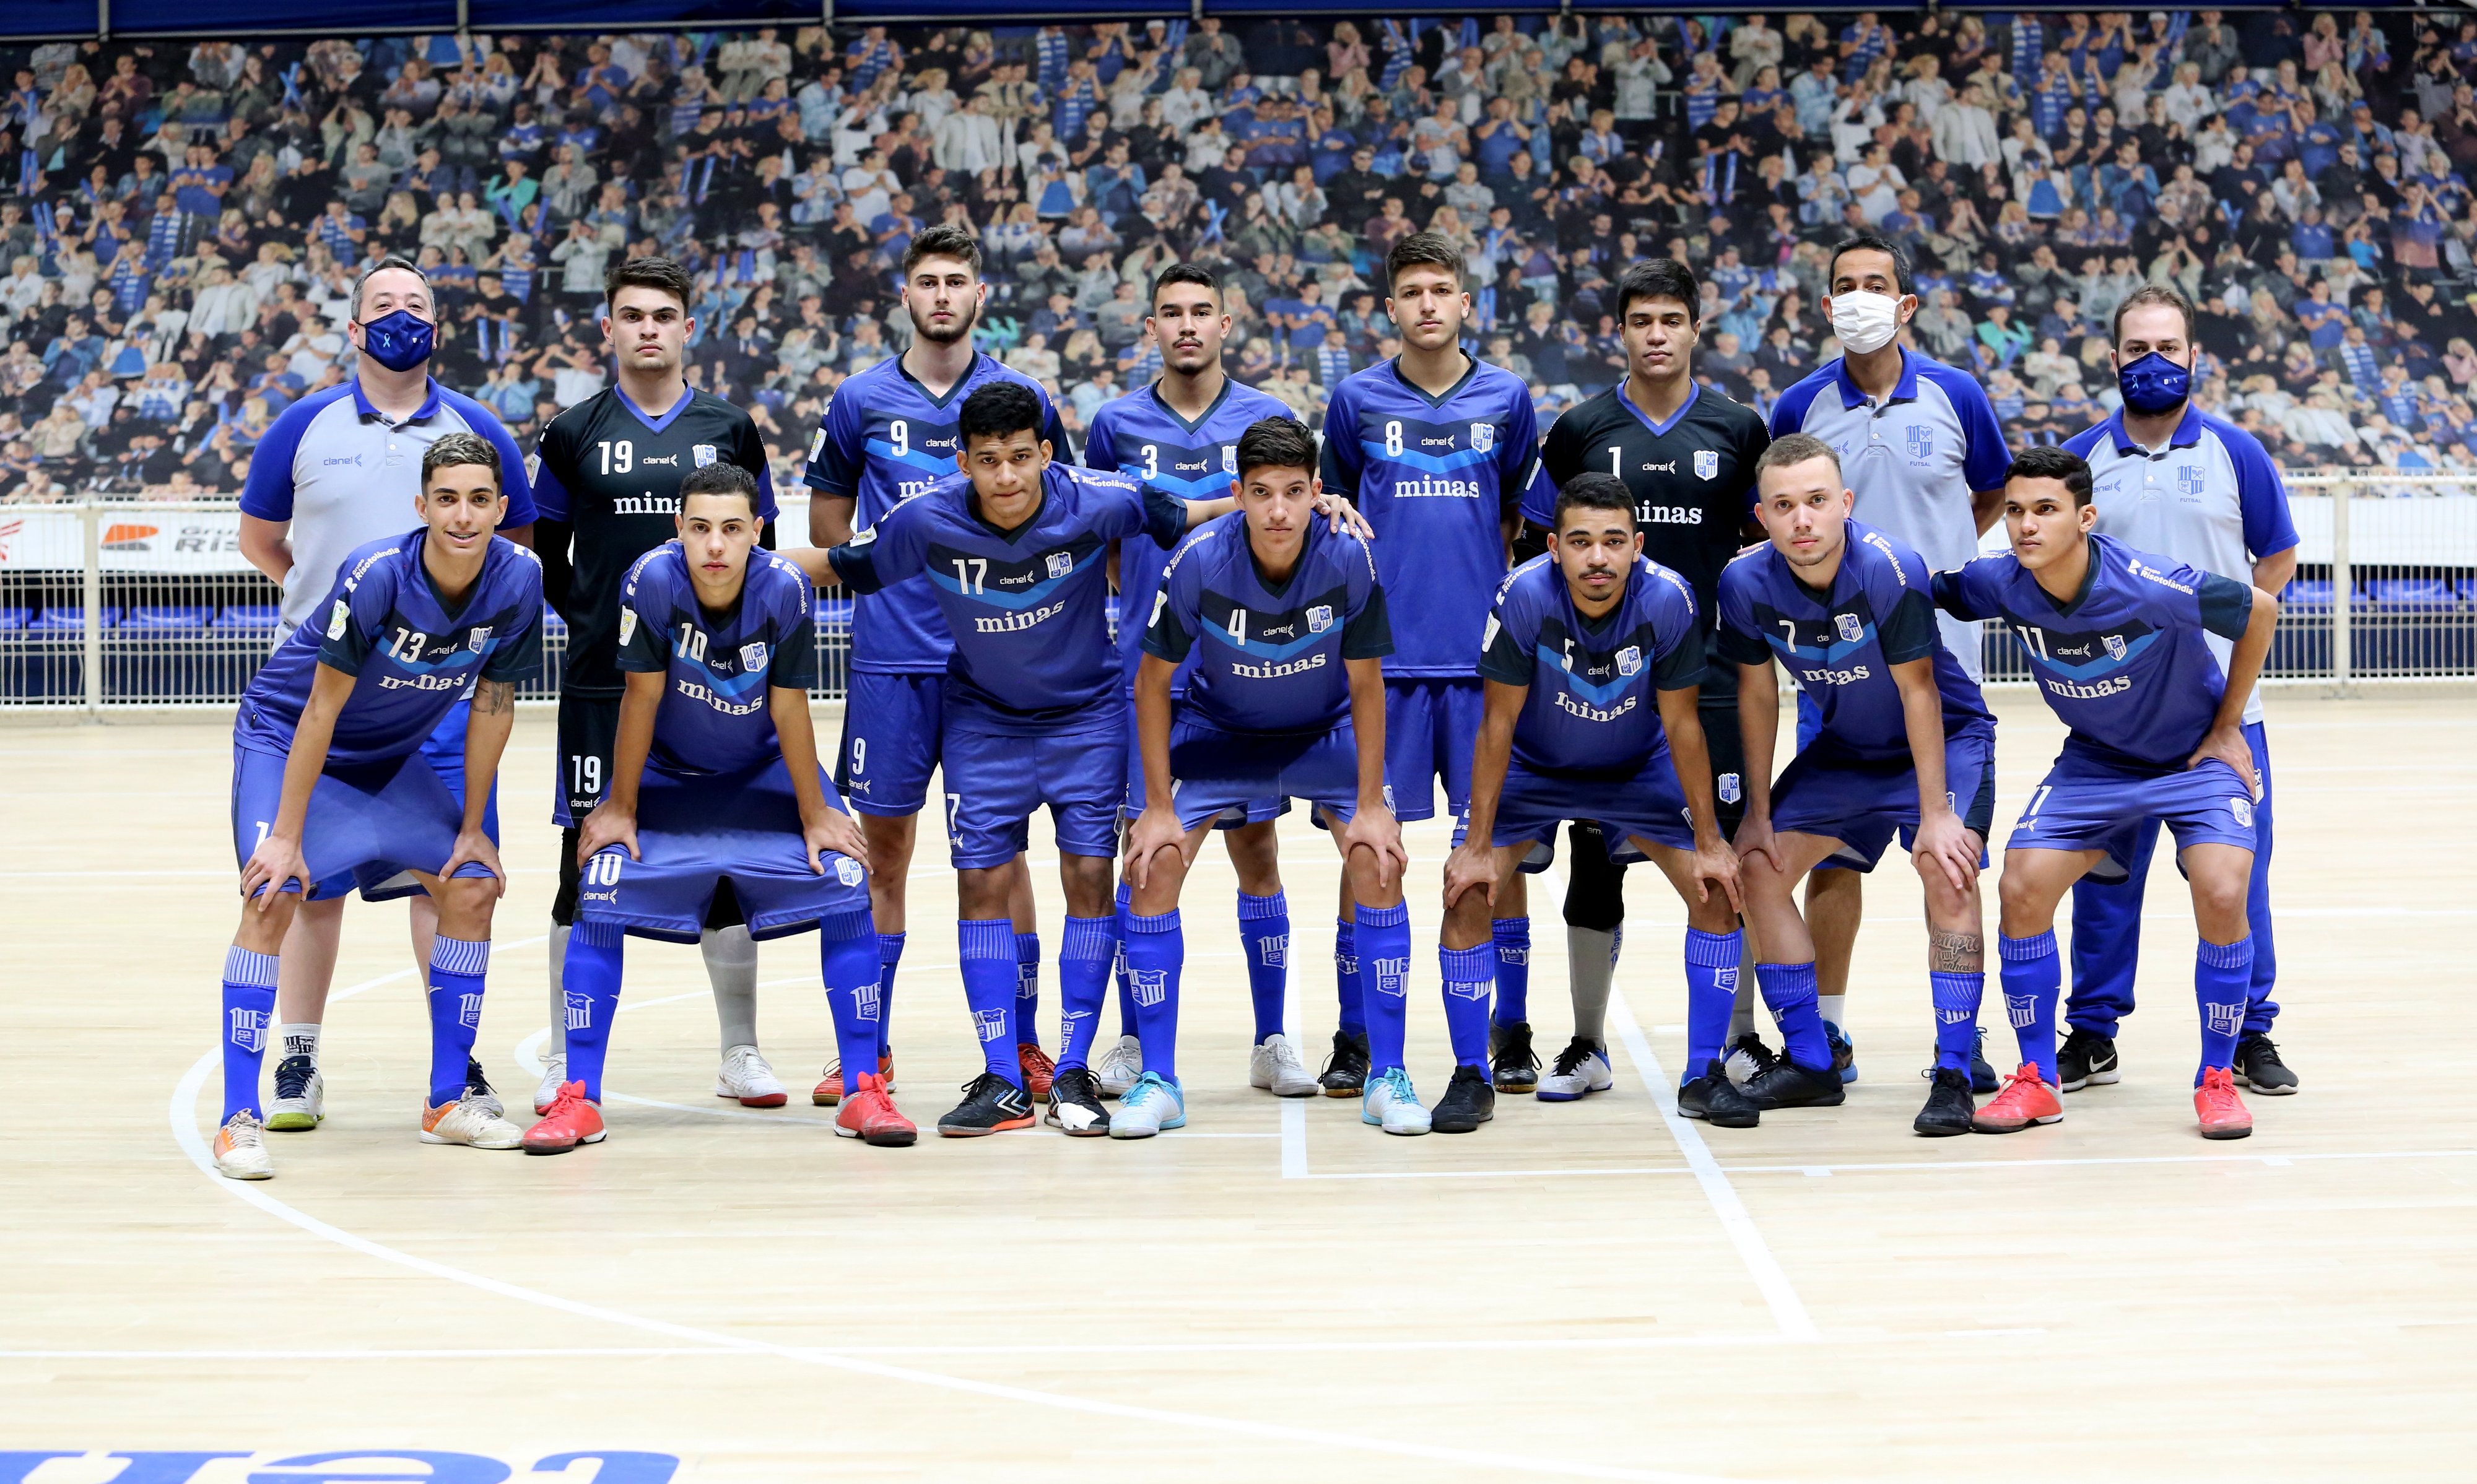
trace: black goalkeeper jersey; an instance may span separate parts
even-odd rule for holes
[[[625,687],[616,664],[620,589],[629,566],[645,552],[674,537],[680,482],[690,470],[723,461],[748,470],[758,482],[758,513],[766,520],[762,545],[771,549],[777,507],[763,445],[752,418],[738,407],[697,389],[667,412],[655,417],[638,408],[614,385],[571,408],[546,425],[539,437],[536,498],[541,520],[572,532],[572,575],[560,609],[570,629],[562,693],[586,698],[615,699]]]

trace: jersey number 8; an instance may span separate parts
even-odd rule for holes
[[[1385,427],[1385,452],[1389,458],[1397,458],[1402,455],[1404,448],[1402,426],[1398,420],[1389,420]]]

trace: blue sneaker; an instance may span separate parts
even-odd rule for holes
[[[1109,1118],[1108,1132],[1113,1139],[1148,1138],[1165,1129],[1176,1129],[1185,1125],[1183,1094],[1177,1083],[1146,1070],[1119,1101],[1119,1108]]]
[[[1364,1124],[1381,1126],[1386,1132],[1400,1135],[1424,1135],[1432,1129],[1430,1110],[1420,1104],[1407,1072],[1397,1066],[1369,1083],[1363,1101],[1362,1118]]]
[[[1826,1020],[1824,1024],[1825,1038],[1832,1054],[1832,1066],[1843,1084],[1854,1082],[1859,1077],[1854,1063],[1854,1040],[1839,1026]]]

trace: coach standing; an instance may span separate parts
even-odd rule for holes
[[[2124,404],[2115,414],[2064,445],[2091,464],[2098,531],[2132,549],[2154,553],[2278,595],[2295,574],[2298,539],[2278,468],[2251,433],[2191,406],[2190,392],[2196,354],[2193,306],[2173,288],[2154,285],[2133,291],[2114,310],[2112,356]],[[2108,882],[2087,876],[2073,890],[2072,992],[2064,1016],[2070,1029],[2059,1052],[2058,1069],[2064,1091],[2119,1079],[2114,1035],[2119,1019],[2133,1010],[2143,887],[2160,825],[2153,819],[2140,827],[2126,878]],[[2254,948],[2250,993],[2234,1063],[2238,1078],[2259,1094],[2290,1095],[2299,1085],[2267,1035],[2279,1008],[2270,997],[2277,977],[2267,888],[2273,838],[2271,775],[2259,690],[2247,700],[2242,724],[2259,783],[2251,817],[2256,842],[2246,906]],[[2229,641],[2211,640],[2225,664]]]
[[[388,256],[356,284],[347,334],[359,357],[351,380],[305,397],[280,414],[256,449],[239,505],[239,542],[245,558],[283,588],[278,641],[305,622],[332,585],[339,564],[356,547],[413,529],[424,452],[438,438],[461,432],[479,434],[494,447],[507,507],[497,533],[529,547],[536,515],[523,456],[497,418],[480,403],[438,384],[427,374],[438,325],[430,285],[418,266]],[[319,882],[315,900],[303,902],[280,952],[278,1015],[283,1042],[267,1125],[276,1130],[313,1129],[321,1119],[322,1083],[316,1070],[319,1030],[338,947],[344,895],[351,882]],[[424,755],[461,799],[467,706],[460,702],[424,746]],[[365,901],[411,895],[413,947],[417,972],[426,974],[437,919],[436,905],[406,876],[365,894]],[[477,1063],[468,1072],[481,1093],[489,1091]]]

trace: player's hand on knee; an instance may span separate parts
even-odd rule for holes
[[[865,836],[858,824],[842,811],[829,807],[820,809],[816,816],[803,820],[804,854],[816,874],[823,875],[826,869],[820,853],[838,853],[860,864],[865,873],[870,867]],[[633,831],[629,841],[633,851]]]
[[[1358,849],[1366,849],[1375,855],[1379,886],[1389,891],[1407,871],[1409,863],[1398,822],[1390,810],[1382,806],[1359,808],[1344,829],[1342,836],[1345,857]]]
[[[1733,911],[1743,912],[1740,885],[1741,867],[1738,855],[1726,841],[1715,837],[1706,842],[1698,842],[1693,858],[1693,875],[1698,886],[1698,902],[1708,902],[1711,898],[1708,883],[1719,884]]]
[[[1493,850],[1475,841],[1467,841],[1452,851],[1445,863],[1443,906],[1449,913],[1466,893],[1476,890],[1492,910],[1495,903],[1497,881]]]
[[[1129,832],[1127,848],[1127,878],[1131,887],[1140,890],[1149,885],[1156,853],[1163,849],[1176,849],[1184,865],[1192,866],[1192,856],[1187,847],[1187,834],[1174,811],[1147,807],[1140,814]]]
[[[1913,845],[1913,858],[1922,872],[1937,870],[1956,892],[1966,892],[1978,874],[1979,850],[1974,834],[1964,826],[1955,811],[1946,807],[1922,816]]]
[[[1759,818],[1749,813],[1740,824],[1732,843],[1743,872],[1757,869],[1756,862],[1760,861],[1773,873],[1786,872],[1786,862],[1779,849],[1775,832],[1767,817]]]
[[[589,813],[579,832],[577,864],[581,870],[597,853],[614,844],[624,847],[632,860],[641,860],[637,836],[636,819],[633,813],[619,808],[607,799]]]
[[[308,886],[308,872],[299,842],[271,834],[258,843],[242,868],[239,890],[246,902],[255,897],[254,904],[262,913],[271,907],[287,880],[299,879]]]
[[[2214,758],[2223,762],[2235,770],[2252,795],[2259,799],[2260,787],[2251,752],[2239,726],[2215,728],[2206,735],[2202,745],[2189,759],[2188,768],[2197,767],[2206,760]]]
[[[504,895],[507,883],[495,843],[481,829],[460,831],[453,852],[437,875],[443,880],[453,879],[461,867],[468,863],[480,863],[489,872],[493,888],[488,895],[494,900]]]

